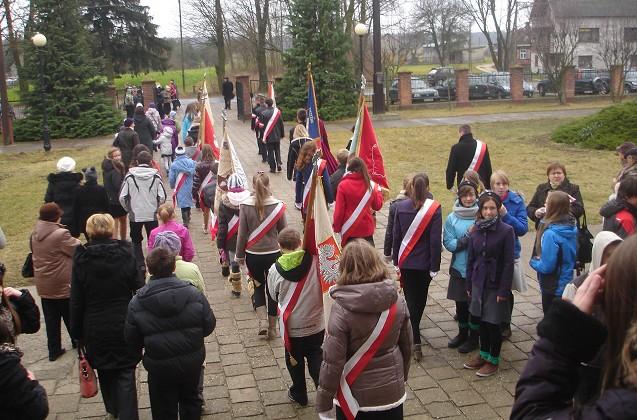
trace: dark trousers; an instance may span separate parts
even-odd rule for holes
[[[61,320],[62,318],[70,336],[70,318],[69,314],[70,312],[69,299],[53,299],[41,298],[42,308],[45,322],[49,357],[55,356],[59,354],[61,350]]]
[[[456,308],[457,320],[459,324],[460,328],[471,327],[472,324],[477,325],[474,329],[478,328],[480,322],[480,318],[474,316],[470,314],[469,309],[469,301],[456,301]]]
[[[186,208],[181,208],[182,222],[185,227],[188,227],[190,223],[191,215],[191,208],[189,207],[184,207]]]
[[[256,136],[256,140],[258,148],[258,153],[262,158],[262,162],[266,162],[267,160],[267,154],[266,145],[262,142],[261,137],[262,137],[262,133],[257,132]]]
[[[254,254],[246,253],[246,266],[252,278],[261,284],[255,287],[254,293],[252,297],[252,303],[254,308],[266,305],[267,300],[267,307],[268,315],[273,316],[277,316],[277,303],[271,298],[266,281],[268,272],[270,268],[276,261],[281,254],[279,251],[268,254]]]
[[[358,420],[403,420],[403,404],[400,405],[391,409],[383,411],[373,411],[365,412],[359,411],[355,419]],[[336,406],[336,420],[347,420],[343,412],[339,406]]]
[[[127,116],[127,118],[132,118],[134,113],[135,107],[135,105],[126,105],[125,108]]]
[[[428,294],[428,290],[431,280],[431,278],[428,270],[401,269],[401,273],[403,284],[404,295],[410,315],[410,319],[413,333],[414,344],[421,344],[420,325],[421,319],[426,305]]]
[[[552,294],[550,294],[542,293],[541,298],[543,312],[545,316],[548,312],[554,300],[559,298]]]
[[[121,420],[138,420],[138,409],[135,374],[135,368],[127,368],[129,369],[108,370],[98,369],[97,374],[101,393],[106,411]]]
[[[511,319],[513,310],[514,308],[514,295],[512,291],[511,291],[508,299],[510,314],[510,318],[508,319]],[[502,326],[504,328],[510,328],[510,322],[505,322],[507,323],[503,323]]]
[[[224,96],[225,109],[227,110],[231,110],[231,97],[229,96]]]
[[[163,111],[165,115],[169,115],[171,111],[171,103],[169,102],[165,102],[163,105]]]
[[[161,376],[148,372],[148,385],[152,416],[153,420],[175,420],[179,417],[180,420],[199,420],[201,416],[202,406],[203,401],[199,397],[199,385],[201,370],[197,370],[177,377],[171,376]]]
[[[502,342],[502,334],[500,325],[493,324],[482,321],[480,323],[480,354],[484,353],[488,354],[493,358],[499,358]],[[493,364],[493,359],[491,361]]]
[[[280,145],[279,141],[274,143],[266,143],[267,154],[267,158],[271,173],[277,171],[277,166],[281,166],[282,164],[281,160]]]
[[[316,387],[318,387],[320,369],[322,362],[322,346],[324,338],[324,331],[305,337],[290,337],[291,353],[297,363],[296,366],[292,366],[290,359],[290,354],[285,349],[285,361],[292,380],[292,385],[290,388],[290,394],[298,401],[307,401],[307,392],[305,376],[305,361],[307,360],[308,371]]]

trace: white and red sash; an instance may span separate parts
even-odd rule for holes
[[[203,207],[204,200],[203,199],[203,193],[204,187],[205,187],[213,181],[213,175],[212,171],[209,171],[205,178],[203,180],[198,191],[198,195],[199,199],[200,207]]]
[[[286,207],[285,203],[279,202],[273,210],[261,223],[249,236],[246,246],[246,250],[250,248],[264,237],[270,230],[279,220],[285,213]]]
[[[314,166],[305,185],[303,193],[303,200],[302,207],[304,210],[308,208],[309,202],[310,191],[312,186],[312,179],[314,175]],[[325,170],[327,162],[323,159],[318,159],[318,172],[317,176],[321,176]]]
[[[277,122],[281,116],[281,112],[278,108],[274,107],[272,115],[268,121],[268,122],[265,128],[263,136],[264,143],[272,132]]]
[[[439,203],[431,199],[427,199],[415,216],[406,233],[401,242],[401,243],[398,255],[398,267],[401,267],[404,261],[414,248],[423,233],[429,225],[436,211],[440,207]]]
[[[200,153],[200,149],[196,149],[191,158],[193,161],[197,161],[197,157],[198,158]]]
[[[214,241],[216,237],[218,230],[219,225],[217,216],[215,214],[212,209],[209,209],[210,216],[209,219],[209,225],[208,227],[211,238]]]
[[[487,145],[481,141],[476,139],[476,148],[471,162],[468,169],[477,172],[479,171],[481,166],[487,149]]]
[[[310,272],[309,272],[298,282],[290,282],[291,286],[286,295],[278,302],[279,327],[281,336],[283,340],[285,349],[287,350],[290,355],[290,362],[294,367],[297,363],[292,354],[291,344],[287,327],[287,322],[298,301]],[[314,269],[313,265],[310,270]]]
[[[344,242],[349,236],[346,234],[359,219],[362,215],[370,201],[372,197],[372,193],[378,189],[378,184],[372,181],[371,182],[371,188],[367,190],[357,206],[352,213],[343,224],[341,230],[341,236]]]
[[[177,209],[177,196],[179,192],[183,186],[186,180],[186,174],[183,172],[179,172],[176,178],[176,182],[172,197],[173,203],[173,207]]]
[[[228,241],[237,234],[239,226],[239,217],[235,215],[233,215],[228,224],[228,230],[226,236],[226,241]]]
[[[338,404],[348,420],[354,420],[359,410],[359,406],[351,391],[350,387],[364,370],[368,364],[373,358],[380,347],[384,342],[389,334],[397,312],[397,305],[395,302],[390,308],[382,312],[376,325],[371,334],[363,344],[349,360],[345,363],[336,396]]]

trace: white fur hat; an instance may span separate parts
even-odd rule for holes
[[[58,172],[70,172],[74,171],[76,166],[76,162],[73,158],[65,156],[58,160],[57,164],[57,168]]]

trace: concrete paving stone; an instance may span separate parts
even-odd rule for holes
[[[432,356],[427,356],[423,357],[419,363],[424,369],[429,369],[445,367],[449,366],[447,361],[442,358],[438,356],[438,351],[434,350],[429,352],[429,354],[436,354]]]
[[[499,392],[494,392],[490,391],[484,392],[479,392],[482,397],[487,404],[492,407],[501,407],[505,406],[509,407],[513,405],[514,400],[513,396],[504,388]]]
[[[528,358],[528,354],[520,350],[516,347],[512,348],[501,351],[501,357],[506,360],[513,362],[521,362],[524,366]]]
[[[535,342],[534,340],[530,340],[526,341],[520,342],[515,343],[515,346],[521,351],[527,354],[529,354],[534,346]]]
[[[219,329],[226,328],[232,328],[236,326],[234,318],[224,318],[222,319],[218,319],[216,323],[216,329],[219,328]]]
[[[454,416],[460,415],[461,413],[458,408],[449,402],[433,402],[433,403],[426,405],[426,409],[432,417],[437,419],[442,418],[448,418]]]
[[[233,419],[235,420],[268,420],[265,414],[261,414],[257,415],[253,415],[244,417],[237,417]]]
[[[63,373],[71,369],[71,366],[63,369],[30,369],[38,381],[43,380],[55,380],[61,377]]]
[[[478,404],[474,405],[471,405],[460,407],[461,411],[470,419],[480,420],[485,419],[495,419],[500,418],[499,414],[494,411],[488,404]]]
[[[225,376],[222,374],[208,374],[204,373],[204,377],[203,382],[204,387],[209,386],[221,386],[225,384],[226,380]]]
[[[232,413],[233,417],[252,416],[256,416],[264,413],[264,409],[263,405],[259,402],[249,401],[251,402],[243,402],[240,404],[235,404],[233,400],[232,409]]]
[[[272,355],[269,356],[265,356],[253,357],[248,358],[250,364],[253,368],[271,366],[278,366],[276,358]],[[283,367],[285,368],[285,364]]]
[[[250,357],[252,358],[257,357],[270,357],[274,356],[274,352],[272,348],[270,346],[264,345],[263,346],[253,347],[252,347],[245,349],[246,354]]]
[[[256,319],[256,313],[253,311],[248,311],[246,312],[236,312],[234,313],[234,317],[237,321],[250,320]]]
[[[79,382],[77,383],[73,383],[61,384],[56,387],[55,390],[54,394],[56,395],[71,394],[76,394],[76,395],[80,393],[80,389]]]
[[[446,335],[445,337],[427,339],[427,341],[430,345],[436,349],[446,349],[448,345],[449,339]]]
[[[229,391],[226,385],[221,385],[217,386],[204,386],[203,391],[203,395],[205,400],[212,399],[224,398],[229,396]]]
[[[457,371],[450,366],[445,366],[439,367],[429,369],[425,369],[429,375],[436,380],[448,379],[458,377]]]
[[[462,378],[452,378],[450,379],[445,379],[438,381],[438,384],[445,392],[450,393],[452,392],[466,390],[471,388],[470,384]]]
[[[234,376],[226,378],[227,385],[229,390],[236,389],[249,388],[253,388],[256,386],[256,382],[252,374],[247,374],[245,375]]]
[[[427,316],[432,322],[437,323],[444,321],[453,321],[453,317],[445,311],[442,311],[437,313],[425,312]]]
[[[268,379],[257,381],[257,386],[261,392],[274,391],[278,391],[287,390],[287,385],[283,383],[282,379],[276,378],[274,379]]]
[[[236,334],[232,334],[230,335],[217,335],[217,339],[219,344],[222,345],[241,343],[242,340],[240,335]]]
[[[206,362],[209,363],[217,363],[221,362],[221,358],[219,353],[217,352],[212,352],[208,353],[207,351],[206,356]]]
[[[236,321],[236,325],[239,330],[251,330],[256,331],[259,326],[258,320],[256,319],[249,319],[245,320],[238,320]]]
[[[48,395],[49,411],[52,413],[56,413],[75,412],[78,410],[80,397],[79,398],[79,394],[69,395]]]
[[[517,343],[517,342],[533,340],[534,341],[533,337],[528,334],[524,331],[520,330],[521,326],[513,329],[512,330],[512,335],[508,340],[513,343]]]
[[[234,353],[236,354],[231,354],[221,355],[221,362],[223,366],[226,366],[240,364],[244,364],[248,363],[248,358],[246,354],[242,353]]]
[[[420,376],[427,375],[427,374],[424,368],[418,362],[412,361],[409,372],[409,378],[414,378]]]
[[[232,416],[228,413],[222,413],[210,414],[202,413],[202,415],[201,420],[226,420],[230,418]]]
[[[410,377],[407,382],[410,388],[415,391],[423,389],[438,387],[436,381],[431,377],[427,375],[423,375],[416,377]]]
[[[475,391],[468,389],[464,390],[449,392],[449,396],[456,406],[461,407],[463,406],[476,404],[484,402],[483,398]]]
[[[219,344],[215,341],[210,341],[205,343],[206,354],[208,355],[208,353],[218,353],[219,351]]]
[[[219,373],[223,372],[223,368],[221,363],[219,362],[210,362],[206,361],[206,363],[205,370],[206,374]]]
[[[403,405],[403,415],[406,416],[420,414],[424,413],[425,411],[423,404],[421,403],[419,399],[414,397],[415,398],[407,399]]]
[[[266,418],[275,420],[278,419],[283,419],[296,418],[297,416],[296,410],[294,408],[291,404],[280,404],[278,405],[266,406],[265,409]]]
[[[150,408],[150,398],[148,393],[144,393],[146,394],[138,394],[138,407],[141,408]]]
[[[226,377],[230,377],[240,375],[252,374],[252,369],[250,365],[248,364],[239,364],[241,365],[236,365],[224,366],[223,369],[223,373],[224,371]]]
[[[404,413],[404,419],[409,420],[430,420],[434,418],[429,415],[424,413],[409,415],[408,415]]]
[[[449,396],[439,387],[425,389],[414,391],[415,396],[419,399],[422,404],[427,405],[432,402],[441,402],[449,400]]]
[[[519,315],[517,316],[512,316],[511,323],[517,326],[520,325],[526,325],[533,324],[535,323],[534,319],[531,318],[525,315]]]
[[[279,378],[281,375],[281,370],[276,366],[267,366],[263,367],[257,367],[252,370],[254,376],[257,381],[266,379]]]
[[[438,323],[438,327],[444,331],[447,332],[452,331],[457,334],[458,328],[458,324],[456,321],[450,320],[452,321],[443,321]]]
[[[89,403],[87,404],[80,404],[77,413],[77,418],[88,418],[92,417],[105,416],[106,412],[103,403]]]
[[[281,404],[292,404],[287,395],[287,390],[283,391],[272,391],[262,392],[261,394],[264,405],[267,406]]]
[[[221,355],[244,352],[245,350],[242,344],[240,343],[236,343],[232,344],[226,345],[221,345],[219,348],[219,352]]]
[[[503,406],[505,407],[497,407],[494,409],[502,419],[509,419],[511,415],[511,411],[512,407],[508,406]]]
[[[437,327],[427,328],[421,330],[421,334],[424,338],[428,339],[433,338],[445,337],[447,336],[445,332],[440,328],[436,326]]]
[[[50,415],[46,418],[48,419],[53,420],[74,420],[78,418],[79,417],[78,413],[59,413],[57,414],[48,414]]]
[[[248,388],[229,390],[230,398],[233,404],[234,405],[239,403],[259,401],[260,397],[259,393],[256,387],[252,388]]]
[[[234,313],[230,310],[214,310],[214,314],[217,320],[217,321],[223,319],[236,319],[236,317]]]
[[[229,398],[216,398],[218,399],[205,400],[205,413],[207,414],[228,413],[231,409],[231,404]]]

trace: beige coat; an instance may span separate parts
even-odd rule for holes
[[[247,252],[246,247],[250,234],[261,225],[262,220],[259,219],[255,204],[255,197],[251,196],[240,204],[239,224],[239,228],[237,237],[236,258],[241,259],[245,258],[245,253],[248,252],[254,254],[267,254],[279,251],[278,238],[278,233],[287,226],[285,213],[272,228]],[[269,196],[264,202],[264,219],[273,212],[280,201]]]
[[[38,293],[41,298],[52,299],[65,299],[70,297],[70,286],[73,257],[76,248],[80,243],[79,239],[72,237],[66,227],[57,223],[38,220],[31,237],[31,243],[33,256],[34,276],[34,282]]]

